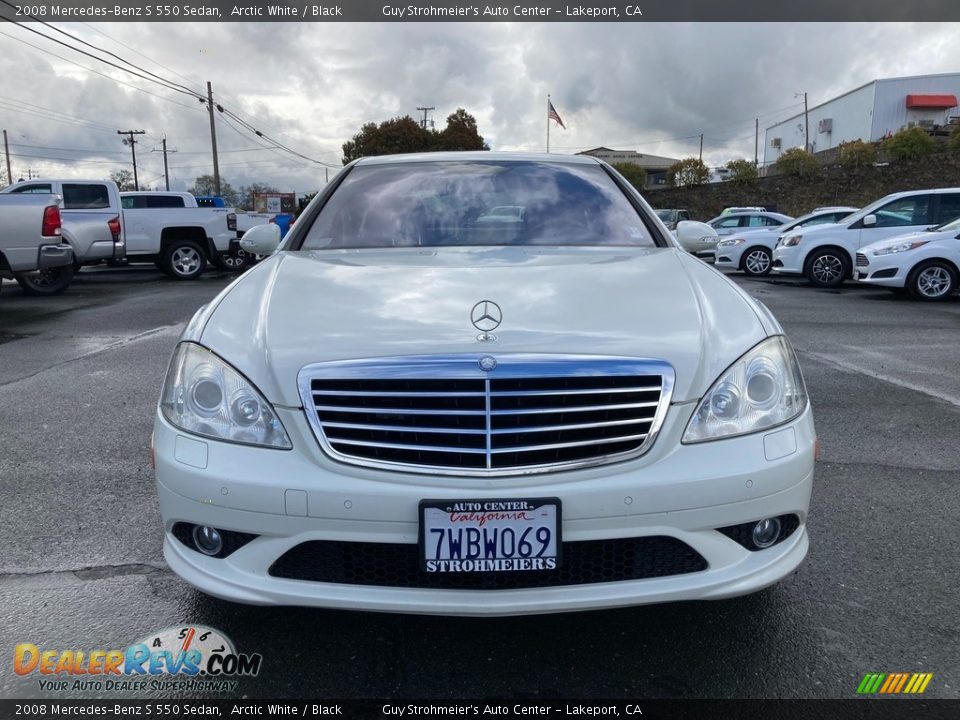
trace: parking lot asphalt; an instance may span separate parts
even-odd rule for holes
[[[363,698],[607,698],[696,697],[849,698],[866,672],[933,672],[927,698],[960,698],[960,607],[955,599],[960,580],[960,362],[960,301],[923,305],[875,288],[812,289],[800,282],[733,279],[776,314],[798,351],[810,393],[822,446],[810,511],[811,553],[796,574],[753,596],[723,601],[675,603],[592,613],[482,620],[238,606],[204,596],[168,571],[162,559],[160,521],[147,450],[160,382],[177,336],[192,312],[230,282],[230,275],[210,273],[192,284],[169,281],[151,268],[85,269],[65,294],[54,298],[29,298],[7,281],[0,292],[0,657],[0,694],[4,697],[172,697],[172,692],[42,692],[35,677],[19,678],[12,670],[13,647],[25,642],[60,649],[120,649],[162,628],[197,623],[221,629],[241,651],[262,653],[260,676],[242,679],[232,696]]]

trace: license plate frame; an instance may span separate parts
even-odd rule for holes
[[[418,557],[421,571],[432,574],[471,573],[487,574],[505,572],[546,572],[558,570],[562,563],[562,502],[556,497],[517,498],[468,498],[422,499],[418,507]],[[474,528],[479,534],[481,554],[477,557],[443,557],[451,552],[448,534],[445,553],[439,550],[444,540],[431,530],[455,529]],[[507,557],[502,551],[508,539],[507,535],[494,537],[491,531],[512,529],[515,553]],[[550,529],[550,540],[538,556],[537,551],[543,544],[536,533],[541,526]],[[531,552],[527,555],[520,554],[520,539],[524,539],[531,544]],[[490,557],[485,547],[493,537],[496,557]],[[432,548],[427,545],[436,541]]]

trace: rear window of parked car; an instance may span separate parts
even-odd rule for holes
[[[106,185],[98,184],[72,184],[64,183],[62,187],[63,191],[63,209],[104,209],[110,207],[109,191]]]
[[[126,196],[121,198],[122,208],[127,209],[160,208],[181,208],[185,207],[184,199],[179,196],[137,196]]]
[[[598,165],[555,162],[485,161],[481,162],[441,161],[360,166],[353,168],[320,211],[300,249],[379,248],[403,246],[578,245],[630,246],[652,246],[656,245],[642,217],[613,179]]]

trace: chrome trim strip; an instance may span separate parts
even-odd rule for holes
[[[341,444],[392,449],[399,449],[452,454],[466,453],[467,454],[486,454],[487,450],[480,448],[464,448],[436,445],[413,445],[407,444],[369,441],[335,438],[328,438],[332,444]]]
[[[298,374],[298,387],[307,419],[322,450],[333,459],[347,464],[405,473],[469,477],[515,476],[577,469],[633,459],[649,451],[656,439],[669,407],[675,383],[675,371],[670,364],[662,360],[616,356],[571,355],[495,354],[496,370],[487,373],[478,366],[480,358],[492,353],[469,354],[406,356],[337,361],[306,365]],[[497,449],[492,448],[494,434],[532,431],[526,428],[492,428],[492,416],[524,415],[638,408],[656,408],[651,417],[630,419],[635,422],[650,422],[650,428],[641,445],[634,450],[600,455],[586,459],[536,465],[492,468],[493,455],[535,449],[531,446]],[[314,379],[474,379],[486,381],[486,410],[436,410],[315,405],[311,383]],[[610,376],[660,375],[660,400],[656,402],[553,408],[524,408],[517,410],[493,410],[490,403],[494,397],[505,397],[490,390],[490,379]],[[317,411],[397,415],[486,416],[487,449],[381,443],[327,438]],[[389,447],[429,452],[487,454],[487,468],[467,468],[384,461],[354,456],[335,450],[332,443]],[[640,439],[643,435],[624,438],[582,441],[586,444],[605,445],[612,442]],[[387,426],[396,431],[416,432],[419,428]],[[431,392],[417,394],[430,398]],[[643,387],[652,392],[656,387]]]
[[[394,432],[438,433],[447,434],[458,434],[481,435],[487,434],[487,430],[477,429],[465,429],[432,427],[385,425],[323,421],[322,424],[326,427],[333,427],[351,429],[376,430]],[[512,432],[527,432],[526,428],[523,430],[515,430]]]
[[[527,445],[511,447],[497,448],[490,451],[495,454],[501,454],[513,452],[520,453],[543,450],[585,446],[593,444],[599,445],[630,441],[630,440],[645,439],[648,435],[645,433],[634,435],[600,439],[595,439],[569,442],[538,445]]]
[[[495,416],[537,414],[578,412],[608,410],[641,408],[648,407],[656,407],[661,403],[657,402],[646,402],[642,403],[636,403],[609,405],[575,406],[563,407],[526,408],[511,410],[492,410],[490,414]]]
[[[485,416],[486,412],[482,410],[418,409],[392,408],[363,407],[343,406],[315,405],[309,402],[304,402],[304,407],[312,407],[316,410],[339,412],[408,415],[464,415]]]
[[[622,388],[598,389],[563,390],[508,391],[491,391],[491,397],[511,397],[569,395],[612,394],[654,392],[660,393],[661,389],[661,383],[653,386]]]
[[[494,435],[525,433],[531,433],[555,431],[585,429],[625,425],[646,424],[650,423],[653,418],[632,418],[630,419],[576,424],[564,425],[518,427],[498,429],[491,429],[489,434]],[[480,433],[486,431],[472,431]],[[332,423],[324,423],[329,426]]]
[[[345,395],[361,397],[436,397],[440,398],[455,397],[483,397],[487,394],[484,392],[444,392],[422,391],[418,392],[408,391],[399,392],[393,391],[385,391],[381,392],[375,391],[331,390],[325,390],[321,391],[313,390],[312,393],[315,396],[341,396]]]

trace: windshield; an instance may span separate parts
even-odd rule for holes
[[[659,219],[665,222],[669,222],[674,220],[676,215],[676,211],[668,209],[663,209],[655,211]]]
[[[810,214],[799,218],[782,228],[773,228],[782,232],[789,231],[793,229],[812,226],[816,225],[841,222],[854,211],[845,212],[841,211],[834,211],[826,213]]]
[[[651,246],[656,244],[637,210],[601,166],[537,161],[440,161],[358,166],[351,170],[323,207],[300,246],[302,250],[426,246],[553,245]]]
[[[960,230],[960,217],[958,217],[933,229],[933,231],[940,232],[952,231],[956,231]]]

